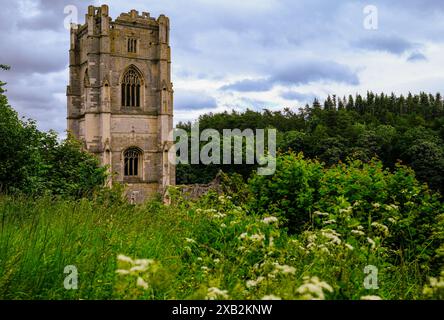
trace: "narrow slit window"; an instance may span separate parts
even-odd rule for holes
[[[130,53],[136,53],[137,51],[137,39],[131,38],[129,38],[127,44],[127,51]]]

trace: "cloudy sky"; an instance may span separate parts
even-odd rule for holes
[[[171,19],[171,42],[173,58],[173,80],[175,92],[175,122],[196,119],[199,114],[234,109],[279,109],[283,107],[298,108],[317,97],[323,99],[329,94],[343,95],[364,93],[368,90],[401,93],[425,91],[435,93],[444,91],[444,0],[393,0],[389,1],[329,0],[137,0],[133,1],[108,1],[112,18],[131,9],[150,12],[155,17],[164,12]],[[78,9],[79,23],[83,23],[88,4],[100,5],[106,1],[80,1],[22,0],[14,1],[0,0],[0,64],[12,65],[10,71],[0,73],[0,79],[6,81],[10,103],[20,114],[37,120],[41,130],[54,129],[62,134],[66,128],[66,100],[65,93],[68,76],[69,31],[64,27],[66,6],[73,5]]]

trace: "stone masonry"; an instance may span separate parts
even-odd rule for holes
[[[163,193],[168,185],[175,185],[175,168],[168,160],[168,151],[172,143],[171,131],[173,127],[173,92],[171,80],[171,56],[169,42],[169,19],[161,14],[156,20],[144,11],[141,15],[135,10],[123,14],[113,21],[108,14],[108,6],[104,5],[100,7],[89,6],[84,25],[72,25],[69,58],[70,75],[67,90],[67,120],[68,130],[84,143],[85,149],[97,156],[103,165],[108,165],[113,175],[112,181],[118,181],[126,184],[128,196],[132,201],[140,202],[157,193]]]

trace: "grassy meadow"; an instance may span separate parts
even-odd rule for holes
[[[403,201],[388,194],[386,198],[394,200],[392,204],[371,203],[371,212],[363,211],[364,199],[349,203],[351,195],[328,198],[327,191],[328,181],[334,177],[335,193],[339,190],[341,174],[347,180],[354,176],[355,181],[368,176],[367,171],[373,168],[373,177],[382,176],[387,183],[383,188],[388,188],[388,180],[401,178],[369,165],[359,170],[351,166],[321,171],[321,198],[314,203],[310,220],[303,230],[290,233],[287,226],[288,220],[281,214],[266,213],[256,214],[240,203],[243,194],[218,194],[211,192],[197,201],[186,200],[172,187],[172,204],[167,206],[157,199],[142,205],[131,205],[121,201],[75,200],[45,197],[35,198],[4,196],[0,197],[0,299],[436,299],[443,298],[443,277],[439,278],[439,269],[434,268],[435,250],[426,255],[427,244],[443,234],[434,232],[422,244],[407,242],[408,238],[417,239],[426,235],[411,228],[419,220],[412,212],[436,209],[425,203],[428,190],[421,190],[413,180],[411,189],[405,188],[404,193],[417,192]],[[300,157],[290,156],[282,163],[278,163],[279,172],[288,172],[288,164],[302,176],[319,169],[317,162],[306,161]],[[65,289],[64,282],[69,273],[64,273],[66,266],[75,266],[78,272],[77,289]],[[281,177],[278,172],[271,181],[278,183]],[[404,237],[401,244],[396,241],[400,233]],[[324,200],[327,210],[320,210]],[[423,193],[419,201],[413,199]],[[384,193],[379,189],[376,194]]]

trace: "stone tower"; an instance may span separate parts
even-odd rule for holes
[[[69,58],[70,75],[67,90],[67,120],[68,130],[84,143],[84,147],[90,152],[97,155],[103,165],[108,165],[113,175],[112,181],[118,181],[126,184],[128,197],[137,202],[141,202],[150,196],[164,191],[166,186],[175,184],[175,168],[168,160],[168,151],[172,143],[171,131],[173,127],[173,93],[171,79],[171,59],[169,41],[169,20],[164,14],[155,19],[145,12],[140,15],[135,9],[123,14],[113,21],[109,16],[107,5],[99,7],[89,6],[84,25],[72,25]]]

